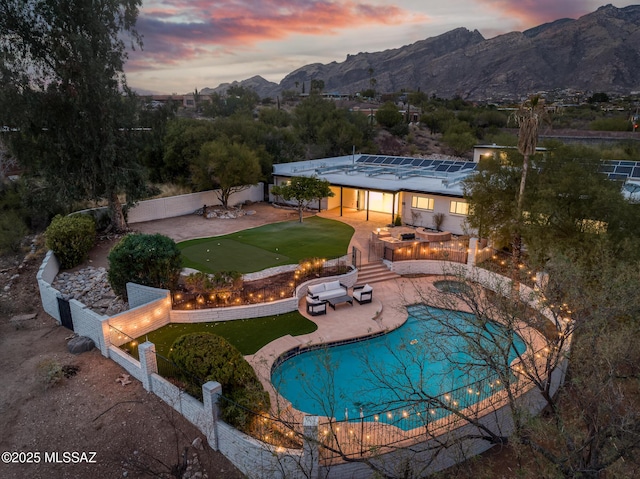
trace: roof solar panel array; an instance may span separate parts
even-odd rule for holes
[[[461,173],[473,170],[478,165],[473,162],[453,159],[400,157],[379,155],[362,155],[355,161],[360,166],[375,166],[382,169],[376,171],[374,175],[392,173],[395,168],[401,176],[413,176],[456,173]],[[640,179],[640,162],[624,160],[609,160],[603,162],[601,169],[610,179],[615,180]]]
[[[623,160],[608,160],[604,161],[600,169],[601,172],[607,174],[608,179],[625,181],[629,179],[633,179],[640,180],[640,162]]]
[[[379,167],[386,165],[391,168],[398,168],[398,172],[405,176],[421,175],[422,171],[434,173],[448,173],[465,172],[476,168],[476,164],[468,161],[449,159],[436,159],[414,158],[374,155],[362,155],[355,162],[362,166],[374,166]],[[380,175],[380,172],[375,173]]]

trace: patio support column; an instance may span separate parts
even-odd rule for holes
[[[393,193],[392,204],[392,215],[391,224],[394,225],[395,225],[395,207],[396,193]]]
[[[340,217],[344,216],[343,215],[343,188],[341,185],[340,190]]]
[[[369,221],[369,206],[370,194],[370,190],[367,190],[366,201],[366,221]]]

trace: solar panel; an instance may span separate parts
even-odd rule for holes
[[[423,167],[427,167],[432,165],[433,161],[434,160],[428,159],[427,160],[423,160],[423,161],[420,166]]]
[[[637,163],[634,161],[620,161],[620,166],[636,166]]]
[[[606,173],[610,173],[614,172],[615,168],[615,165],[609,164],[603,164],[600,169],[601,172]]]
[[[402,160],[400,164],[402,165],[406,165],[413,164],[414,159],[410,158],[406,158]]]
[[[475,163],[471,162],[468,162],[462,166],[463,171],[464,170],[471,169],[475,169],[477,165]]]
[[[613,180],[617,180],[626,181],[628,177],[627,176],[627,175],[622,174],[610,173],[608,176],[609,179]]]
[[[383,162],[385,158],[383,157],[374,157],[374,160],[371,162],[377,164],[383,163]]]
[[[449,167],[450,166],[445,164],[443,165],[439,165],[436,167],[436,171],[446,171]]]
[[[397,165],[402,163],[403,161],[403,159],[401,158],[395,158],[389,163]]]
[[[619,166],[615,169],[615,173],[629,175],[632,171],[632,167],[630,166]]]
[[[630,176],[634,178],[640,178],[640,166],[637,166],[633,168],[633,171],[631,175]]]
[[[462,165],[452,165],[448,168],[447,172],[455,172],[459,171],[462,167]]]

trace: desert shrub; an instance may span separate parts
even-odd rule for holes
[[[53,359],[48,359],[39,363],[37,367],[39,376],[46,389],[52,387],[60,381],[64,376],[63,366],[57,361]]]
[[[170,359],[179,367],[188,373],[205,381],[218,381],[222,387],[222,395],[230,401],[221,401],[220,406],[221,418],[226,422],[242,430],[247,431],[251,428],[253,417],[252,412],[266,412],[270,406],[270,399],[253,369],[238,350],[222,337],[208,333],[195,333],[181,336],[175,340],[171,348]]]
[[[159,234],[129,234],[123,238],[113,247],[108,256],[109,265],[108,278],[110,284],[115,293],[126,298],[126,283],[130,282],[153,287],[168,289],[175,289],[178,283],[181,267],[181,253],[174,241],[169,237]]]
[[[4,211],[0,217],[0,253],[17,252],[22,240],[28,233],[28,229],[22,217],[15,211]]]
[[[209,274],[202,272],[191,273],[184,280],[186,289],[193,293],[229,291],[242,288],[242,273],[235,271],[220,271],[213,274]]]
[[[94,246],[96,234],[95,223],[92,217],[85,215],[78,214],[69,216],[58,215],[54,217],[49,226],[45,231],[46,245],[48,249],[52,250],[60,262],[62,268],[71,268],[79,264],[87,258],[89,250]]]

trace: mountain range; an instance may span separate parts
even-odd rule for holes
[[[262,97],[276,97],[286,90],[302,91],[303,82],[308,93],[311,80],[323,80],[324,91],[351,94],[370,88],[374,84],[376,92],[420,91],[446,99],[457,95],[470,100],[482,100],[519,98],[530,93],[560,89],[627,94],[633,91],[640,91],[640,4],[621,8],[607,5],[577,19],[564,18],[532,28],[523,32],[510,32],[487,40],[476,30],[461,28],[402,47],[379,52],[348,55],[345,61],[326,64],[315,63],[304,66],[288,74],[279,84],[270,82],[259,76],[202,90],[202,93],[224,91],[232,84],[254,89]]]

